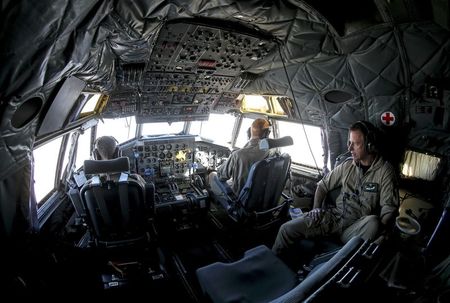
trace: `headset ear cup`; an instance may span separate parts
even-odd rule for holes
[[[375,144],[370,142],[369,141],[368,147],[368,151],[369,153],[373,153],[377,152],[377,149]]]
[[[118,146],[117,146],[114,151],[113,158],[117,158],[121,156],[121,151]]]
[[[93,151],[93,156],[94,160],[98,160],[102,158],[101,157],[97,149],[95,148]]]
[[[270,129],[268,128],[266,129],[264,129],[262,134],[261,139],[267,138],[268,137],[270,133]]]
[[[374,153],[377,151],[376,147],[375,130],[371,130],[368,126],[366,126],[367,130],[368,131],[366,141],[367,139],[367,152],[370,153]]]

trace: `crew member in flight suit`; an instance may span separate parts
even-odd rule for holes
[[[117,158],[121,156],[121,153],[118,145],[118,141],[112,136],[102,136],[97,138],[94,144],[93,157],[96,160],[109,160]],[[129,174],[129,177],[138,181],[143,188],[150,186],[146,182],[144,178],[138,174]],[[121,174],[116,174],[117,178]]]
[[[398,184],[394,169],[391,164],[381,158],[377,150],[377,129],[367,121],[358,121],[349,128],[349,134],[348,149],[351,153],[352,157],[336,167],[319,182],[315,193],[313,209],[300,217],[284,223],[280,228],[272,248],[273,252],[279,255],[282,254],[298,240],[321,236],[338,235],[344,244],[354,236],[360,236],[365,240],[374,239],[379,233],[382,228],[392,224],[397,213],[399,205]],[[327,193],[341,186],[341,191],[336,200],[336,205],[330,206],[324,203]]]
[[[231,188],[234,194],[238,196],[246,181],[251,167],[254,163],[268,157],[269,151],[259,149],[259,143],[261,139],[268,137],[270,130],[270,124],[268,120],[259,118],[252,122],[250,133],[251,135],[249,140],[244,147],[232,153],[228,159],[217,170],[217,172],[210,172],[208,181],[211,189],[217,200],[227,209],[228,204],[222,199],[224,195],[228,194],[224,188],[219,183],[229,181],[231,184]]]

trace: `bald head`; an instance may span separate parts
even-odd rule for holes
[[[270,131],[270,125],[268,121],[268,120],[260,118],[254,120],[251,126],[251,137],[254,138],[259,138],[263,137],[263,135],[267,134],[266,136],[268,135],[268,131]]]

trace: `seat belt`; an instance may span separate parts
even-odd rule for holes
[[[130,209],[128,195],[128,181],[129,175],[125,173],[121,173],[120,177],[119,178],[119,196],[121,211],[123,226],[124,227],[128,226],[130,219]]]
[[[99,208],[100,212],[105,224],[109,227],[113,226],[112,225],[112,221],[109,210],[105,202],[104,197],[102,193],[101,186],[100,177],[95,175],[92,179],[91,185],[93,185],[92,189]]]

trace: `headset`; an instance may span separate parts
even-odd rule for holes
[[[377,152],[377,149],[376,144],[377,146],[376,130],[374,126],[369,122],[363,121],[361,120],[356,122],[349,128],[352,129],[359,129],[363,132],[364,138],[364,147],[366,152],[369,153],[373,153]]]
[[[268,121],[269,123],[269,127],[264,129],[263,129],[262,133],[260,137],[262,139],[268,138],[271,132],[271,129],[272,125],[270,121]]]
[[[107,159],[103,159],[99,150],[99,149],[104,149],[108,148],[114,144],[114,150],[112,154],[111,159],[113,159],[117,158],[121,156],[121,151],[118,145],[119,143],[115,137],[111,136],[103,136],[98,138],[97,138],[94,143],[94,148],[92,153],[95,160],[105,160]],[[101,142],[106,140],[110,141],[109,142],[105,142]],[[100,146],[99,145],[100,142]]]

